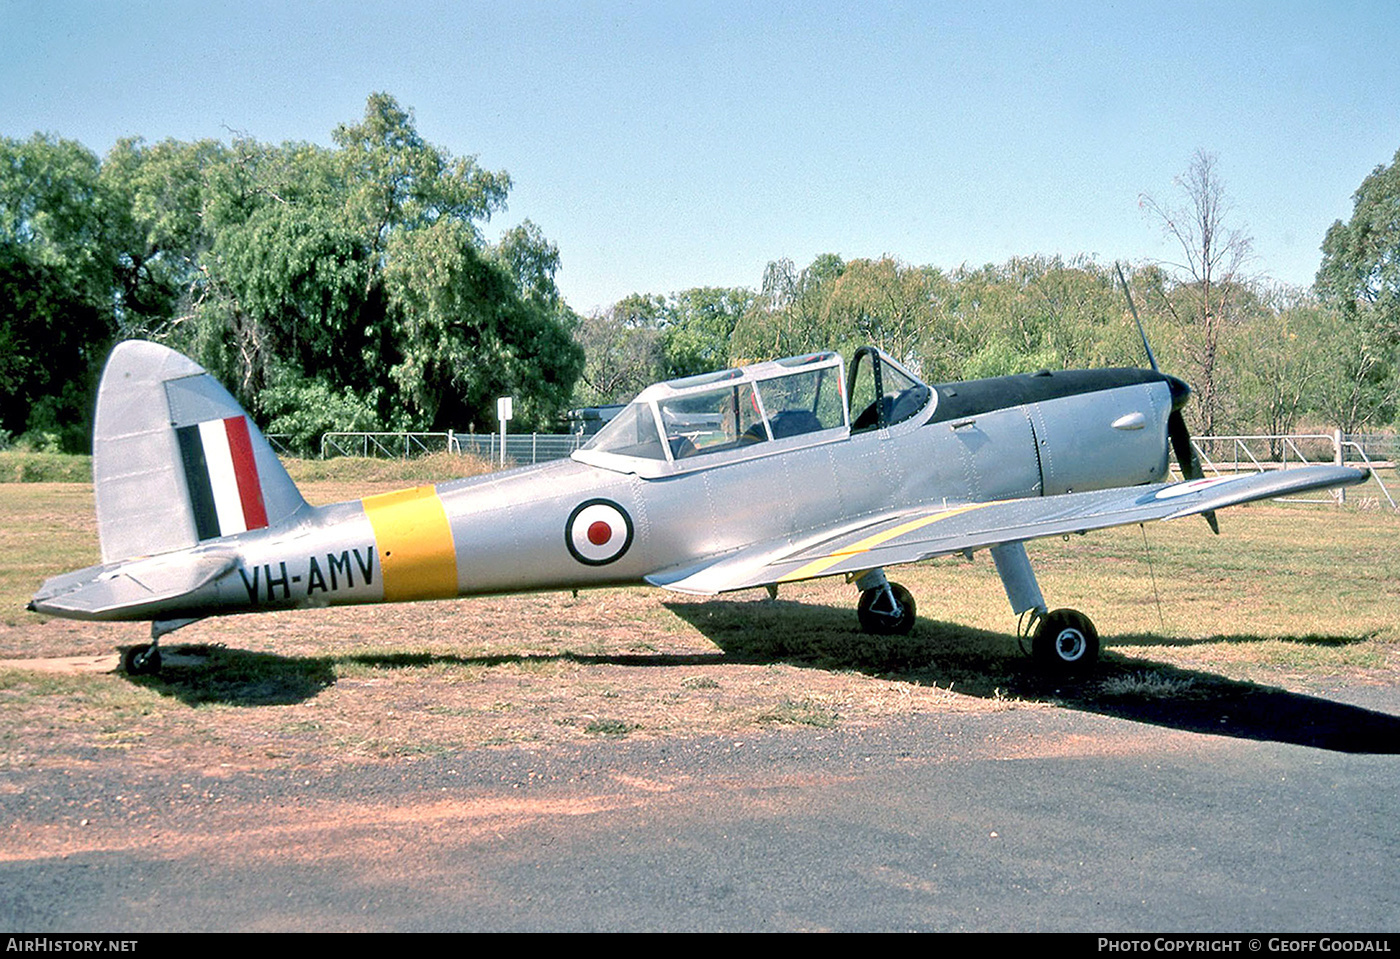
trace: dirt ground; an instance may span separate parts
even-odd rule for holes
[[[116,753],[125,762],[247,768],[318,766],[397,760],[500,745],[547,746],[602,737],[675,738],[791,727],[852,729],[900,716],[1076,707],[1127,711],[1253,695],[1259,690],[1307,690],[1400,682],[1399,588],[1392,545],[1400,528],[1397,517],[1266,507],[1225,513],[1227,536],[1211,537],[1201,522],[1156,524],[1150,544],[1136,527],[1036,545],[1032,552],[1045,593],[1090,611],[1104,636],[1104,661],[1094,679],[1070,685],[1038,676],[1025,656],[988,556],[939,560],[897,571],[919,602],[920,618],[911,637],[869,637],[857,629],[854,588],[837,579],[784,587],[776,601],[760,590],[704,601],[646,588],[554,593],[228,617],[196,623],[162,640],[166,666],[158,677],[129,677],[117,671],[119,649],[147,640],[144,625],[78,623],[7,611],[0,619],[0,757],[9,765],[97,762]],[[1,576],[17,605],[45,576],[93,561],[95,539],[89,501],[69,483],[43,492],[0,487],[11,522]],[[321,502],[349,496],[342,483],[308,483],[308,498]]]

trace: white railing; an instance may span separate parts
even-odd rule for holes
[[[537,463],[566,458],[582,444],[580,438],[574,434],[519,433],[507,435],[505,439],[505,458],[519,465],[532,465]],[[469,452],[494,460],[500,460],[501,440],[500,434],[460,434],[454,434],[462,452]]]
[[[399,458],[408,458],[434,452],[457,452],[452,431],[444,432],[330,432],[322,435],[320,453],[322,459],[344,456]]]
[[[501,437],[495,433],[483,434],[448,432],[346,432],[323,433],[320,449],[321,459],[345,456],[408,458],[434,452],[471,453],[496,461],[500,459]],[[506,435],[505,458],[521,465],[532,464],[566,458],[581,445],[580,438],[573,434],[520,433]]]

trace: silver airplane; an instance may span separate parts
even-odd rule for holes
[[[915,624],[915,602],[905,588],[886,579],[885,567],[987,548],[1040,667],[1062,673],[1087,672],[1098,658],[1099,638],[1089,618],[1071,609],[1048,610],[1023,544],[1030,539],[1203,513],[1267,497],[1363,482],[1366,471],[1322,465],[1235,477],[1203,478],[1180,411],[1191,392],[1184,382],[1154,370],[1051,371],[929,386],[876,347],[858,349],[847,373],[841,356],[827,351],[651,385],[568,460],[317,507],[307,504],[261,433],[229,393],[195,362],[154,342],[127,341],[114,349],[100,383],[94,432],[93,469],[101,564],[46,580],[27,608],[41,613],[87,620],[151,621],[151,642],[125,651],[122,668],[133,675],[159,670],[161,636],[208,616],[271,610],[646,583],[702,596],[843,574],[859,590],[858,621],[872,634],[906,634]],[[1176,452],[1185,479],[1167,483],[1169,447]]]

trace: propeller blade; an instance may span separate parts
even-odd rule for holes
[[[1153,372],[1159,372],[1159,368],[1133,300],[1130,289],[1121,269],[1121,265],[1115,262],[1115,267],[1120,283],[1124,290],[1126,298],[1139,332],[1148,359]]]
[[[1172,409],[1168,419],[1168,433],[1172,450],[1182,472],[1184,480],[1203,479],[1203,472],[1198,455],[1191,441],[1190,435],[1181,411],[1191,393],[1190,387],[1175,377],[1167,376],[1172,398]],[[1154,373],[1160,371],[1132,297],[1130,289],[1119,263],[1115,262],[1115,269],[1139,332],[1146,355]],[[1202,514],[1215,534],[1219,535],[1219,526],[1214,510]]]
[[[1184,480],[1203,479],[1203,472],[1198,455],[1192,443],[1184,417],[1179,409],[1173,409],[1168,418],[1168,433],[1173,453],[1181,469]],[[1202,514],[1215,534],[1219,535],[1219,526],[1214,511],[1208,511]]]

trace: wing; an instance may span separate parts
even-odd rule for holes
[[[758,544],[698,564],[646,577],[649,583],[681,592],[707,595],[901,564],[999,544],[1196,514],[1256,500],[1363,482],[1369,471],[1333,466],[1312,466],[1282,471],[1000,501],[935,506],[876,515],[861,522],[819,531],[804,539]]]

